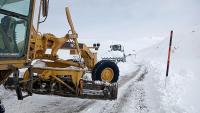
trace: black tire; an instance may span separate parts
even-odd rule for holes
[[[103,81],[101,79],[101,75],[102,71],[106,68],[111,68],[113,70],[114,74],[113,79],[112,78],[111,83],[117,82],[119,77],[119,69],[117,65],[118,64],[116,64],[113,62],[109,60],[102,60],[96,64],[92,71],[92,80],[94,81],[98,80]]]
[[[95,66],[92,71],[92,79],[93,81],[97,80],[95,75],[97,68],[97,66],[98,68],[100,64],[104,61],[106,60],[102,60],[98,62]]]

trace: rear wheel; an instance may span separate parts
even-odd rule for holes
[[[117,82],[119,77],[119,69],[117,65],[113,62],[108,60],[103,60],[99,62],[95,65],[95,66],[92,72],[92,80],[94,81],[98,80],[102,81],[106,81],[112,83]]]

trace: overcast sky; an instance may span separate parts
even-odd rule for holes
[[[42,24],[40,31],[45,32],[50,32],[55,34],[61,36],[65,35],[69,29],[66,18],[65,13],[65,7],[70,6],[72,18],[77,32],[78,32],[80,38],[110,39],[111,40],[128,40],[137,38],[148,37],[161,37],[166,36],[170,30],[178,31],[177,32],[200,24],[200,0],[50,0],[50,5],[49,16],[47,19],[46,23]]]

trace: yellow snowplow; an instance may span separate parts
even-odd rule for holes
[[[48,15],[48,10],[49,0],[40,0],[40,4],[39,9],[37,25],[36,30],[33,25],[33,20],[36,0],[16,0],[12,1],[8,0],[4,0],[0,2],[0,73],[0,83],[5,85],[4,86],[9,89],[15,89],[18,99],[21,100],[26,97],[30,96],[34,93],[46,95],[54,95],[76,97],[85,98],[104,99],[108,99],[112,100],[117,98],[119,70],[117,65],[113,61],[104,60],[97,62],[97,53],[90,50],[93,49],[98,49],[100,45],[99,43],[92,45],[94,46],[89,47],[85,44],[78,42],[78,35],[74,28],[69,9],[68,7],[65,9],[67,18],[70,28],[68,32],[65,36],[61,37],[57,37],[50,33],[40,34],[39,29],[40,23],[43,23],[46,19]],[[57,53],[59,49],[65,50],[69,50],[71,55],[77,55],[79,60],[67,59],[60,59]],[[38,60],[42,66],[35,65],[31,62]],[[20,69],[26,69],[25,73],[20,72]],[[45,53],[47,50],[51,50],[50,54]],[[27,95],[23,95],[22,91],[27,93]],[[43,15],[44,20],[40,20]]]

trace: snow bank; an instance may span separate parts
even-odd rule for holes
[[[152,113],[192,113],[198,113],[198,108],[199,107],[195,106],[194,100],[193,102],[189,102],[187,99],[189,95],[187,94],[192,93],[190,96],[193,95],[194,91],[191,92],[190,89],[193,85],[192,82],[197,82],[194,77],[194,74],[189,72],[177,73],[172,73],[166,80],[165,75],[165,65],[152,61],[153,62],[149,62],[149,64],[145,66],[148,70],[148,73],[145,78],[144,81],[144,85],[146,96],[146,100],[149,108]]]
[[[148,105],[151,109],[150,111],[153,113],[200,113],[199,103],[200,105],[200,97],[199,99],[200,91],[199,89],[200,83],[199,84],[200,76],[199,77],[200,70],[198,69],[200,66],[200,53],[197,51],[200,47],[200,30],[191,30],[184,34],[178,34],[175,33],[173,41],[172,52],[171,63],[169,73],[167,80],[165,78],[167,58],[167,53],[169,38],[162,41],[158,44],[152,46],[152,47],[142,50],[139,54],[140,62],[144,64],[148,70],[148,73],[145,78],[144,82],[145,86],[146,98]],[[166,86],[165,84],[166,81]]]

